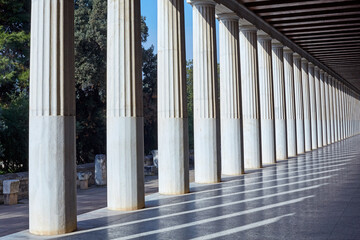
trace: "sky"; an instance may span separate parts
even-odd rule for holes
[[[146,23],[149,29],[149,36],[147,42],[143,45],[147,48],[154,44],[155,52],[157,52],[157,0],[141,0],[141,14],[146,17]],[[193,59],[193,50],[192,46],[193,38],[192,15],[192,8],[190,4],[186,3],[186,0],[184,0],[185,22],[185,29],[186,51],[186,59]],[[216,21],[217,39],[218,44],[218,21]],[[219,54],[216,55],[219,56]]]

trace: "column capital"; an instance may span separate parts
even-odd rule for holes
[[[314,66],[314,70],[317,71],[321,70],[320,69],[318,66]]]
[[[258,31],[258,30],[255,25],[252,24],[243,18],[240,18],[239,21],[239,30],[242,31],[251,31],[255,32]]]
[[[328,73],[324,71],[324,76],[327,77],[330,75]]]
[[[271,36],[262,30],[258,30],[257,33],[257,39],[260,40],[272,40]]]
[[[240,17],[235,13],[233,12],[229,12],[227,13],[222,13],[216,14],[216,18],[223,21],[223,20],[238,21],[239,21]]]
[[[294,51],[293,58],[296,59],[301,59],[301,58],[300,54],[299,54],[295,52]]]
[[[283,51],[284,49],[284,53],[294,53],[292,49],[286,46],[285,45]]]
[[[309,67],[315,67],[315,66],[312,62],[308,62]]]
[[[305,58],[301,58],[301,62],[304,63],[308,63],[308,60]]]
[[[324,70],[322,69],[320,69],[320,74],[324,74]]]
[[[280,41],[276,39],[272,39],[272,48],[284,48],[284,46]]]
[[[217,3],[213,0],[187,0],[187,3],[193,5],[211,5],[215,6]]]

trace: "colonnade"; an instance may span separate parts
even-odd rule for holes
[[[245,168],[256,168],[334,143],[359,133],[360,105],[358,95],[329,73],[310,62],[306,59],[231,11],[217,11],[215,2],[211,0],[187,0],[193,7],[194,91],[195,181],[199,183],[215,183],[221,181],[221,174],[236,175],[243,174]],[[76,230],[76,190],[74,48],[74,0],[33,0],[31,24],[30,115],[29,150],[29,186],[30,232],[41,235],[61,234]],[[108,5],[107,100],[107,146],[108,180],[107,196],[109,210],[132,210],[144,207],[143,145],[143,126],[140,23],[140,0],[110,0]],[[188,140],[188,121],[186,103],[184,0],[158,0],[158,110],[159,192],[163,194],[184,194],[189,192]],[[218,81],[215,18],[220,20],[220,81]]]

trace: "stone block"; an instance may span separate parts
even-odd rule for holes
[[[80,189],[88,189],[88,181],[90,177],[93,174],[90,172],[79,172],[78,174],[77,172],[79,182],[80,184]]]
[[[20,182],[19,180],[5,180],[4,182],[3,180],[3,185],[4,203],[6,205],[13,205],[18,203],[18,194],[19,190]]]
[[[95,156],[95,180],[96,184],[101,186],[107,184],[107,168],[106,159],[106,155],[102,154],[100,154]]]

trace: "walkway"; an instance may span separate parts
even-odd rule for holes
[[[154,194],[147,196],[147,208],[134,212],[122,213],[108,210],[104,208],[78,216],[78,231],[67,235],[54,237],[58,239],[113,239],[117,238],[128,239],[209,239],[217,238],[230,239],[360,239],[360,135],[341,142],[308,153],[253,172],[239,177],[227,177],[221,184],[203,185],[192,184],[191,193],[183,196],[169,197]],[[26,230],[19,233],[5,237],[4,239],[46,239],[30,235]]]

